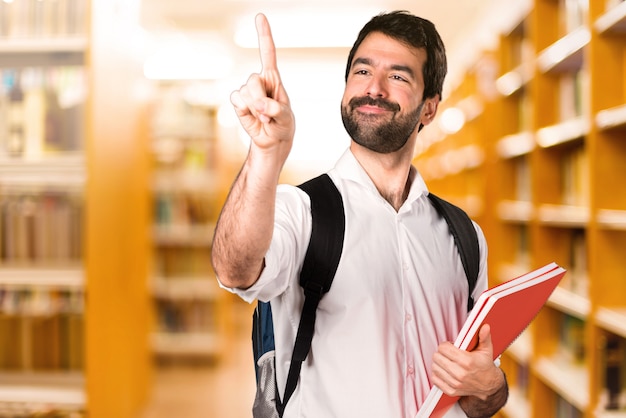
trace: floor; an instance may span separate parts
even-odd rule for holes
[[[251,336],[251,309],[247,304],[243,306],[235,306],[232,334],[228,346],[223,355],[213,362],[179,362],[160,365],[156,370],[151,401],[140,418],[172,418],[176,417],[193,418],[250,418],[255,389],[255,381],[252,355]]]

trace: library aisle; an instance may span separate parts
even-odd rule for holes
[[[174,417],[197,418],[217,417],[224,418],[250,418],[255,389],[255,380],[252,360],[251,333],[251,322],[253,306],[237,300],[233,305],[233,330],[228,347],[224,350],[221,358],[212,363],[203,362],[197,363],[173,363],[161,365],[154,370],[153,389],[150,402],[139,418],[170,418]]]

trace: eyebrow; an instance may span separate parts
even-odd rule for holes
[[[415,74],[413,70],[408,66],[397,64],[395,64],[391,66],[392,70],[405,72],[413,78],[415,78]],[[355,59],[352,65],[353,67],[358,64],[373,66],[373,62],[370,58],[360,57]]]

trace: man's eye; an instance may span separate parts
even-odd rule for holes
[[[398,75],[394,75],[391,77],[395,80],[402,81],[406,82],[407,80],[405,78]]]

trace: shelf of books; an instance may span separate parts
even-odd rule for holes
[[[94,165],[94,149],[105,153],[111,130],[101,129],[104,112],[112,119],[125,117],[131,126],[137,112],[110,109],[106,102],[114,93],[105,99],[99,94],[104,88],[100,64],[102,40],[98,32],[114,12],[112,3],[82,0],[37,1],[33,0],[0,1],[0,415],[15,417],[39,416],[78,417],[132,417],[140,406],[143,391],[147,391],[147,369],[142,369],[139,351],[129,347],[138,343],[138,338],[102,343],[114,336],[105,329],[111,326],[111,312],[118,308],[121,315],[144,317],[141,303],[125,308],[137,300],[110,285],[111,279],[99,273],[103,266],[121,267],[106,253],[129,250],[128,246],[109,239],[98,225],[107,222],[109,231],[121,235],[127,232],[123,224],[112,223],[103,212],[94,209],[104,199],[117,199],[116,193],[106,196],[100,178],[118,162],[114,157]],[[133,393],[114,386],[128,372],[107,372],[93,366],[104,362],[112,369],[121,369],[124,362],[136,363],[127,379],[138,388]],[[136,246],[136,262],[147,264],[148,247]],[[122,129],[117,131],[118,138],[132,144],[136,134]],[[147,221],[147,217],[129,213],[121,222]],[[132,182],[138,174],[120,164],[119,168]],[[115,280],[143,280],[122,271]],[[147,329],[135,326],[130,332],[147,337]],[[134,246],[142,231],[136,229],[137,236],[127,236],[127,241]],[[125,291],[138,292],[140,287],[124,285]],[[131,150],[123,146],[115,150],[121,154]],[[107,209],[111,213],[118,206],[113,202]],[[111,57],[113,63],[121,63],[119,57]],[[96,11],[100,11],[98,19],[91,18]]]
[[[154,353],[157,361],[196,360],[210,360],[218,358],[223,350],[226,331],[224,326],[227,313],[224,304],[228,295],[219,289],[210,261],[213,233],[220,207],[217,147],[217,116],[215,106],[193,102],[187,93],[194,84],[181,82],[159,83],[151,130],[154,173],[153,193],[154,223],[153,231],[154,265],[152,292],[157,323],[152,340]]]
[[[594,160],[592,164],[592,186],[594,190],[595,210],[595,225],[590,238],[595,248],[589,262],[593,267],[592,297],[594,302],[594,322],[591,331],[595,344],[592,358],[595,363],[592,386],[592,397],[595,401],[594,409],[597,417],[626,417],[626,302],[622,296],[626,291],[624,277],[626,262],[616,246],[626,245],[626,202],[624,185],[608,179],[625,177],[623,166],[617,162],[626,157],[626,77],[626,3],[622,1],[608,1],[604,4],[592,4],[590,8],[592,39],[590,57],[591,85],[591,114],[590,123],[594,141]]]
[[[494,74],[495,64],[493,55],[486,52],[470,70],[458,88],[450,93],[439,109],[440,119],[426,128],[421,134],[418,152],[419,158],[415,159],[415,164],[426,181],[430,190],[462,208],[475,220],[482,222],[488,202],[485,199],[484,187],[488,173],[484,163],[490,158],[489,149],[486,145],[488,136],[483,133],[492,129],[491,123],[485,116],[492,104],[492,79]]]
[[[513,18],[514,23],[501,32],[496,50],[497,66],[492,88],[498,93],[495,99],[477,82],[482,55],[440,106],[439,120],[447,108],[460,106],[462,99],[471,96],[479,99],[479,117],[467,120],[458,132],[431,132],[416,161],[433,192],[456,197],[460,203],[469,197],[484,202],[478,220],[489,240],[489,276],[493,285],[555,260],[569,271],[533,323],[502,356],[502,365],[510,380],[511,398],[499,417],[626,417],[626,257],[622,256],[626,243],[626,68],[626,3],[622,0],[528,0],[528,8]],[[455,162],[454,151],[469,145],[476,146],[484,161],[473,169],[445,170]],[[481,179],[468,187],[470,179]]]

